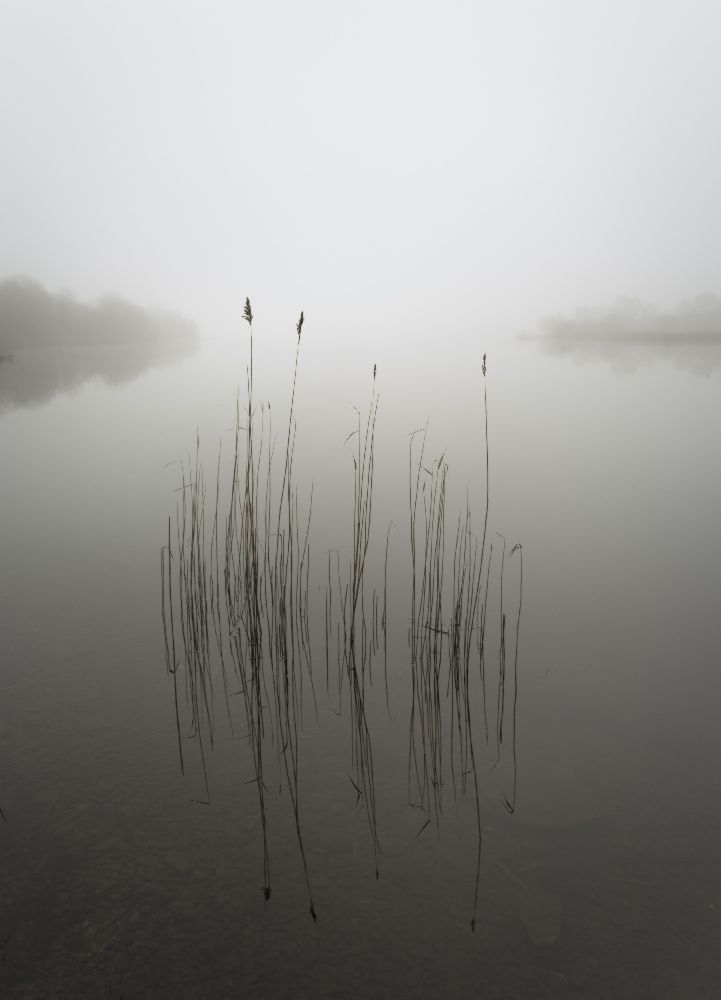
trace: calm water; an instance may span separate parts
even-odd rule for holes
[[[172,686],[166,676],[160,615],[160,549],[178,501],[179,459],[194,450],[196,431],[211,480],[221,439],[225,471],[244,360],[237,340],[204,340],[198,356],[115,388],[93,382],[35,408],[9,410],[0,416],[0,511],[0,803],[8,822],[0,825],[0,990],[3,996],[280,996],[716,997],[721,977],[721,812],[718,726],[721,574],[721,358],[711,347],[690,367],[659,355],[624,363],[552,356],[524,342],[489,343],[490,529],[524,545],[524,608],[520,626],[517,809],[511,817],[502,806],[508,767],[481,771],[483,854],[476,932],[470,931],[476,843],[474,806],[445,789],[443,822],[417,836],[423,817],[407,804],[409,653],[408,433],[429,420],[428,456],[449,461],[449,535],[469,487],[477,526],[482,518],[483,432],[480,364],[456,358],[372,358],[360,365],[320,364],[310,344],[299,365],[296,473],[302,497],[313,487],[311,590],[321,602],[313,627],[318,720],[308,701],[301,740],[301,816],[319,922],[311,922],[287,793],[269,796],[269,843],[274,875],[271,901],[263,900],[260,819],[247,744],[222,728],[208,766],[212,804],[202,805],[203,779],[191,740],[185,779],[178,766]],[[392,722],[386,713],[378,659],[369,704],[381,848],[379,881],[375,881],[369,832],[350,781],[350,725],[326,698],[322,592],[328,547],[350,553],[353,461],[344,440],[355,426],[352,405],[368,409],[373,361],[379,361],[375,496],[367,588],[382,587],[385,536],[390,521],[389,685]],[[286,419],[292,364],[258,348],[255,396],[271,398],[279,430]],[[518,599],[509,575],[509,619]]]

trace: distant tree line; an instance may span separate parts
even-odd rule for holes
[[[42,404],[60,392],[72,392],[89,379],[96,378],[110,384],[121,384],[141,374],[150,367],[167,364],[191,354],[197,345],[197,330],[195,325],[170,313],[146,310],[118,297],[107,297],[95,304],[82,304],[67,293],[51,293],[30,278],[12,278],[0,282],[0,411],[12,407]]]
[[[197,330],[194,324],[166,312],[146,310],[119,297],[109,295],[95,304],[83,304],[66,292],[52,293],[31,278],[21,277],[0,281],[0,358],[7,360],[8,356],[29,348],[127,346],[174,340],[196,340]]]
[[[607,339],[637,341],[689,342],[716,341],[721,342],[721,298],[713,294],[704,294],[683,302],[674,310],[665,312],[634,298],[620,298],[613,306],[604,308],[580,310],[570,316],[554,316],[545,322],[545,332],[547,336],[555,338]]]

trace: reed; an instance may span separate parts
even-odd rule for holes
[[[450,593],[446,593],[446,500],[449,469],[443,455],[428,468],[424,462],[428,428],[412,432],[409,448],[409,507],[411,575],[411,702],[408,759],[408,800],[427,815],[419,834],[434,820],[438,827],[443,810],[443,789],[445,781],[444,744],[449,741],[448,765],[454,796],[466,796],[470,776],[476,824],[476,862],[471,927],[476,928],[482,845],[479,757],[476,742],[478,720],[476,688],[480,698],[480,715],[485,744],[489,737],[486,665],[486,628],[493,545],[487,544],[490,499],[489,474],[488,402],[486,380],[486,355],[482,356],[485,495],[480,543],[473,530],[471,506],[467,496],[464,514],[457,516],[453,548]],[[506,612],[504,608],[504,570],[507,543],[501,534],[502,545],[499,576],[499,625],[497,694],[495,707],[496,764],[500,761],[506,703]],[[521,576],[514,659],[514,691],[512,724],[513,786],[510,799],[504,796],[506,808],[514,812],[517,783],[516,729],[518,686],[517,664],[522,592]],[[444,711],[441,697],[443,672],[448,710]],[[420,447],[414,452],[414,438],[422,432]],[[477,653],[477,668],[470,668]],[[520,551],[519,543],[510,552]]]
[[[364,805],[373,847],[376,879],[379,877],[378,858],[379,851],[372,744],[365,706],[365,687],[366,665],[370,662],[366,650],[366,619],[363,599],[366,561],[370,539],[372,515],[375,431],[378,403],[375,384],[376,372],[374,367],[372,396],[363,431],[361,413],[357,412],[356,451],[353,457],[353,486],[352,551],[346,593],[350,598],[343,601],[345,646],[343,658],[349,683],[351,699],[352,761],[355,772],[354,786]],[[360,627],[361,643],[357,641]]]
[[[161,614],[167,675],[172,679],[175,727],[181,773],[188,772],[187,740],[197,747],[206,804],[210,802],[208,756],[215,744],[219,707],[233,737],[247,747],[262,832],[263,894],[268,901],[272,887],[268,797],[274,784],[287,795],[311,916],[316,919],[309,862],[303,835],[301,735],[308,702],[318,720],[318,703],[312,667],[311,595],[322,590],[326,697],[340,716],[347,698],[350,733],[350,782],[365,813],[377,879],[380,853],[371,713],[368,696],[373,683],[373,661],[382,652],[385,711],[391,722],[388,650],[390,521],[385,536],[382,595],[367,577],[372,538],[376,427],[379,401],[374,364],[370,402],[364,415],[356,409],[356,426],[349,436],[353,486],[348,556],[333,548],[322,561],[322,587],[312,584],[310,540],[313,487],[305,514],[295,479],[296,402],[304,313],[298,318],[287,427],[283,427],[284,452],[278,458],[270,403],[255,400],[254,315],[248,298],[242,314],[248,330],[245,400],[238,398],[229,479],[224,476],[219,446],[214,479],[215,496],[209,501],[197,433],[194,456],[181,462],[173,535],[171,517],[161,555]],[[471,927],[477,919],[482,844],[480,747],[495,741],[495,767],[501,759],[510,723],[513,780],[503,805],[512,813],[516,807],[518,770],[517,761],[518,650],[523,594],[523,553],[519,542],[507,554],[504,536],[495,551],[488,534],[490,502],[486,355],[482,356],[484,490],[479,531],[475,531],[474,506],[467,493],[464,509],[450,521],[448,510],[450,471],[445,455],[427,462],[428,424],[409,435],[408,502],[410,553],[410,594],[407,789],[408,802],[424,814],[418,836],[433,822],[439,832],[444,810],[444,787],[450,782],[454,798],[473,797],[476,834],[475,875]],[[519,551],[520,577],[513,656],[513,698],[507,678],[507,622],[504,566]],[[495,658],[488,651],[489,593],[498,595],[498,649]],[[498,590],[491,586],[494,566],[498,574]]]
[[[275,757],[289,797],[312,917],[316,918],[301,822],[298,730],[302,724],[303,671],[312,683],[308,611],[310,560],[308,541],[313,492],[306,520],[301,520],[299,495],[292,476],[296,432],[294,410],[303,317],[296,323],[297,345],[281,484],[278,498],[274,501],[274,451],[270,405],[254,403],[254,316],[248,298],[242,315],[249,328],[249,358],[246,370],[246,402],[241,425],[240,399],[237,404],[232,471],[228,488],[221,480],[221,452],[218,456],[212,529],[207,540],[206,493],[198,439],[194,466],[181,464],[180,500],[176,514],[176,545],[169,539],[161,554],[162,610],[167,670],[173,676],[180,765],[185,772],[177,680],[181,663],[176,648],[176,616],[186,685],[186,703],[190,717],[190,737],[198,742],[206,795],[209,802],[206,742],[212,750],[215,728],[214,660],[219,662],[226,713],[233,733],[232,697],[240,696],[258,801],[263,841],[263,890],[266,900],[271,896],[271,872],[266,801],[269,746],[275,746]],[[238,690],[230,691],[233,676]]]

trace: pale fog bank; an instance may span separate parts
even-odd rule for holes
[[[14,277],[0,281],[0,411],[14,407],[40,405],[58,393],[71,392],[89,379],[98,378],[109,384],[120,384],[136,377],[149,368],[168,364],[192,354],[197,349],[198,331],[194,323],[166,311],[145,309],[118,296],[109,295],[92,304],[80,303],[68,291],[50,292],[38,282],[26,277]]]
[[[713,294],[703,294],[684,301],[671,311],[662,311],[652,305],[630,297],[621,298],[609,307],[579,309],[572,316],[558,315],[545,320],[543,334],[535,338],[549,353],[573,357],[578,360],[600,360],[609,362],[618,370],[632,371],[644,365],[659,361],[665,361],[689,373],[708,376],[721,368],[721,298]]]

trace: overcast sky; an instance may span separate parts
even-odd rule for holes
[[[244,295],[252,295],[255,310],[294,316],[301,306],[328,335],[333,325],[403,338],[444,327],[466,330],[485,325],[509,334],[535,329],[545,316],[633,295],[664,307],[701,292],[721,292],[721,3],[717,0],[565,0],[322,2],[225,2],[177,0],[0,0],[0,278],[21,272],[90,300],[110,290],[146,305],[174,308],[199,321],[208,335],[237,325]]]

